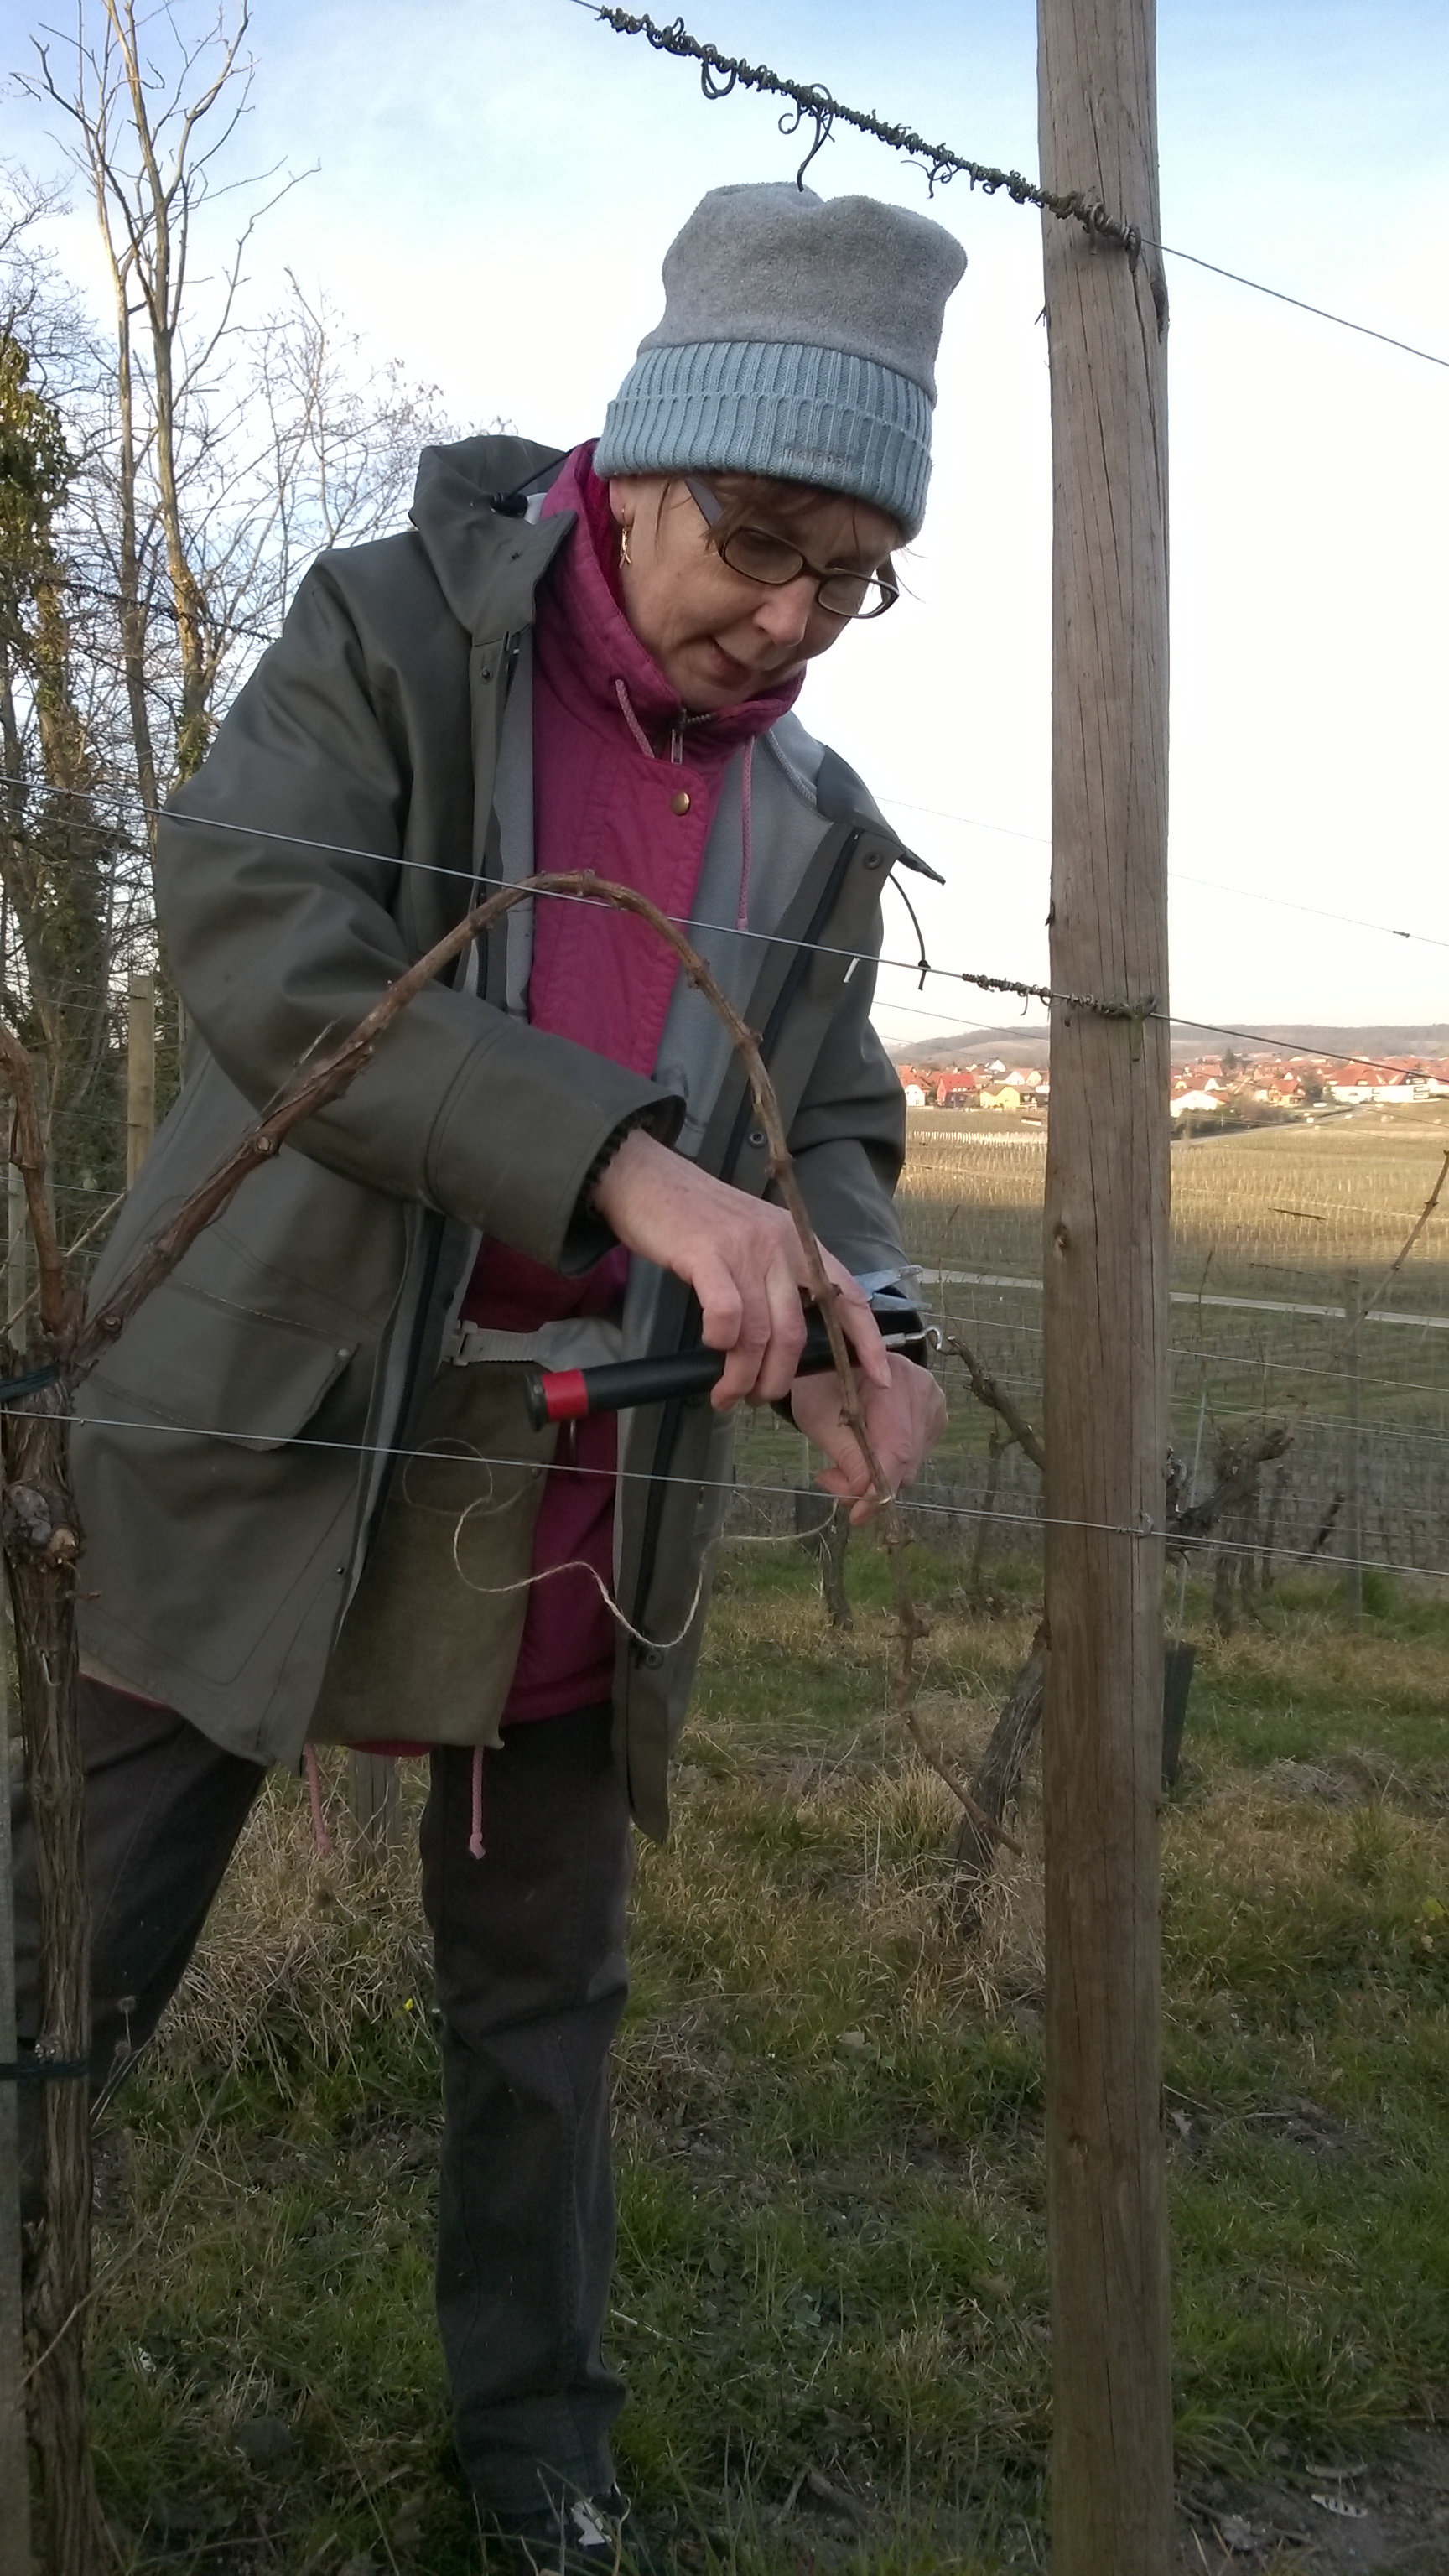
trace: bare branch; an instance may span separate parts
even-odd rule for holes
[[[1045,1472],[1045,1453],[1039,1436],[1009,1395],[985,1369],[957,1332],[947,1337],[945,1347],[965,1365],[973,1395],[980,1404],[998,1416],[1005,1425],[1011,1442],[1019,1446],[1039,1472]]]
[[[543,874],[502,889],[475,906],[395,982],[340,1044],[299,1068],[272,1105],[146,1247],[97,1315],[87,1319],[67,1359],[71,1371],[82,1373],[116,1337],[141,1302],[173,1270],[197,1236],[227,1206],[249,1173],[274,1156],[293,1129],[344,1092],[371,1059],[379,1042],[407,1005],[497,919],[519,902],[540,894],[572,896],[627,911],[648,922],[673,950],[688,980],[703,993],[723,1022],[744,1063],[754,1105],[769,1146],[768,1167],[796,1227],[813,1295],[825,1322],[841,1389],[842,1413],[854,1434],[882,1500],[889,1496],[860,1413],[850,1357],[836,1313],[835,1296],[795,1178],[777,1101],[756,1040],[688,940],[660,910],[635,890],[581,872]]]
[[[1251,1501],[1257,1493],[1260,1467],[1283,1456],[1294,1437],[1289,1422],[1278,1421],[1237,1441],[1223,1441],[1219,1451],[1219,1478],[1210,1493],[1196,1503],[1169,1503],[1166,1517],[1169,1545],[1204,1539],[1225,1514]]]
[[[1276,1422],[1230,1446],[1223,1452],[1222,1471],[1212,1491],[1196,1503],[1188,1503],[1170,1484],[1165,1507],[1165,1524],[1170,1545],[1204,1539],[1223,1515],[1252,1497],[1261,1465],[1284,1455],[1292,1440],[1291,1423]],[[1007,1391],[991,1376],[959,1334],[951,1334],[945,1345],[965,1366],[974,1397],[1004,1423],[1011,1442],[1018,1444],[1039,1472],[1045,1472],[1045,1449],[1039,1436]]]
[[[1395,1278],[1402,1270],[1412,1249],[1434,1214],[1449,1175],[1449,1150],[1447,1150],[1431,1190],[1402,1247],[1374,1289],[1364,1301],[1359,1314],[1359,1324],[1379,1305]]]
[[[898,1572],[896,1591],[901,1663],[895,1687],[897,1712],[923,1759],[957,1799],[966,1818],[988,1842],[999,1843],[1018,1857],[1024,1857],[1024,1848],[957,1777],[928,1736],[920,1720],[917,1703],[918,1683],[915,1667],[915,1647],[929,1632],[929,1625],[909,1595]],[[893,1552],[893,1570],[903,1567],[904,1541],[897,1525],[887,1540]]]

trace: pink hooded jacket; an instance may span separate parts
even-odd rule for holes
[[[801,679],[713,716],[687,716],[672,686],[628,624],[618,585],[618,533],[589,442],[573,451],[542,505],[545,518],[572,509],[579,521],[539,597],[533,668],[535,867],[540,871],[585,869],[636,888],[672,917],[687,923],[727,770],[795,702]],[[504,1723],[540,1718],[605,1700],[613,1687],[615,1628],[603,1595],[612,1582],[615,1422],[603,1415],[570,1427],[571,1448],[550,1472],[535,1535],[534,1574],[560,1568],[532,1592]],[[600,908],[546,900],[537,905],[529,1002],[530,1021],[645,1075],[654,1069],[675,980],[675,960],[643,922]],[[465,1321],[520,1332],[566,1315],[618,1313],[627,1273],[627,1255],[619,1249],[581,1280],[568,1279],[490,1239],[482,1246],[462,1311]],[[742,918],[750,857],[746,818],[740,911]]]

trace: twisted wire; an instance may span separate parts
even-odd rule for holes
[[[888,124],[873,112],[854,109],[837,100],[822,83],[800,83],[761,65],[752,65],[690,35],[681,17],[663,27],[648,16],[580,0],[603,22],[620,34],[643,34],[654,50],[699,63],[702,94],[711,102],[726,98],[738,87],[787,100],[790,110],[779,119],[779,131],[790,137],[810,120],[815,135],[796,176],[802,189],[806,172],[829,138],[837,122],[880,140],[924,172],[930,194],[959,175],[988,195],[1004,191],[1016,204],[1028,204],[1081,227],[1093,239],[1118,243],[1134,263],[1144,241],[1139,228],[1112,214],[1100,199],[1081,192],[1052,192],[1020,173],[969,159],[943,143],[933,144],[908,127]]]
[[[666,26],[621,8],[577,1],[621,35],[643,35],[655,50],[699,63],[702,94],[712,102],[729,96],[737,86],[789,100],[792,112],[778,120],[782,134],[795,135],[808,117],[814,124],[814,139],[796,175],[802,188],[806,171],[839,123],[877,139],[925,173],[929,195],[960,174],[986,194],[1005,192],[1013,201],[1080,225],[1091,240],[1117,243],[1134,266],[1142,248],[1154,250],[1438,367],[1449,368],[1449,358],[1201,257],[1166,244],[1109,210],[1100,199],[1081,192],[1051,192],[1016,171],[977,162],[943,144],[930,144],[910,127],[889,124],[870,111],[855,110],[835,98],[823,83],[802,83],[729,55],[689,34],[681,17]]]

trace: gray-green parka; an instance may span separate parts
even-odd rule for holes
[[[699,996],[677,988],[652,1083],[510,1012],[509,940],[501,924],[481,957],[419,995],[344,1097],[297,1131],[138,1313],[80,1390],[73,1460],[86,1547],[81,1649],[92,1667],[182,1712],[213,1740],[258,1761],[297,1759],[382,1513],[396,1450],[406,1448],[483,1233],[569,1273],[587,1268],[612,1241],[580,1193],[608,1139],[637,1114],[742,1189],[763,1190],[765,1157],[741,1075]],[[159,833],[158,884],[167,955],[194,1029],[184,1088],[123,1211],[96,1275],[98,1298],[322,1036],[342,1032],[463,913],[482,878],[529,871],[529,640],[535,588],[573,523],[567,513],[535,525],[492,506],[559,460],[519,439],[479,438],[424,452],[409,532],[321,560]],[[750,940],[734,935],[739,781],[728,782],[701,872],[694,933],[765,1044],[806,1200],[822,1240],[861,1276],[904,1264],[891,1200],[905,1140],[902,1089],[869,1024],[882,885],[901,848],[851,772],[789,718],[762,741],[754,772]],[[667,1756],[688,1696],[705,1611],[701,1577],[727,1498],[731,1426],[704,1406],[664,1405],[624,1417],[616,1535],[617,1598],[642,1639],[621,1635],[615,1694],[617,1751],[640,1823],[665,1830]],[[666,1352],[697,1331],[697,1310],[682,1284],[635,1261],[624,1316],[624,1348]]]

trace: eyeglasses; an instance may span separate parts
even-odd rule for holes
[[[888,579],[839,567],[818,567],[786,539],[757,528],[741,527],[731,532],[717,548],[722,560],[734,571],[765,586],[784,587],[809,572],[816,580],[816,603],[829,614],[844,619],[876,618],[894,605],[899,595],[898,586]],[[725,514],[725,504],[707,484],[688,475],[682,480],[708,526],[714,529]]]

